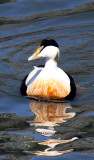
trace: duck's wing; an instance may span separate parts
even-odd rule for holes
[[[26,75],[22,81],[20,88],[20,91],[21,95],[25,96],[28,94],[26,92],[27,88],[34,80],[42,70],[44,66],[42,65],[41,65],[37,67],[35,65],[34,68],[28,75]]]
[[[27,87],[36,79],[39,74],[43,69],[42,67],[37,67],[35,65],[33,71],[31,71],[26,80],[25,83]]]

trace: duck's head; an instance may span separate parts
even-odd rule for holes
[[[60,50],[59,52],[59,46],[55,40],[51,39],[44,39],[41,43],[39,47],[37,49],[33,54],[33,55],[28,58],[28,61],[34,60],[42,57],[46,57],[50,59],[52,59],[56,61],[58,61],[59,54]]]

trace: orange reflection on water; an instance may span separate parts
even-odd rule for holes
[[[48,156],[56,156],[71,152],[74,150],[72,149],[71,149],[63,151],[49,151],[57,145],[71,142],[78,139],[79,138],[75,137],[74,138],[67,140],[54,140],[56,139],[52,140],[47,140],[43,142],[37,144],[49,146],[49,148],[48,148],[43,151],[38,151],[34,152],[34,154]]]
[[[35,119],[32,121],[30,123],[31,127],[32,125],[36,125],[34,126],[39,128],[36,128],[36,131],[43,135],[48,136],[52,136],[57,131],[54,128],[54,126],[59,126],[61,122],[62,123],[66,122],[68,119],[72,118],[76,115],[75,112],[67,112],[68,110],[66,109],[70,109],[72,108],[69,103],[58,103],[44,102],[32,101],[30,105],[31,110],[35,115]],[[75,137],[74,138],[66,140],[50,139],[40,142],[38,142],[38,144],[44,146],[44,145],[47,146],[47,149],[44,149],[44,151],[36,151],[32,153],[34,154],[44,156],[56,156],[71,152],[74,150],[72,149],[65,150],[63,151],[52,150],[50,149],[54,149],[56,145],[67,143],[71,142],[79,138]],[[41,126],[41,128],[38,127]]]
[[[47,140],[43,142],[37,144],[44,145],[48,146],[52,148],[53,148],[57,145],[71,142],[78,139],[79,138],[75,137],[74,138],[67,140],[54,140],[56,139],[52,140],[54,139],[50,140]]]
[[[41,156],[58,156],[63,154],[68,153],[73,151],[73,149],[69,149],[71,150],[59,151],[53,151],[45,150],[44,152],[40,151],[36,151],[34,154]]]
[[[48,148],[43,151],[36,151],[32,153],[34,154],[44,156],[56,156],[71,152],[74,150],[72,149],[71,149],[63,151],[55,151],[57,150],[51,151],[51,149],[52,149],[57,145],[71,142],[78,139],[79,138],[75,137],[74,138],[67,140],[54,140],[56,139],[52,140],[47,140],[43,142],[37,144],[44,145],[45,145],[49,147],[50,148]]]
[[[30,107],[32,111],[35,115],[36,116],[34,120],[34,121],[31,122],[30,125],[41,126],[58,126],[60,122],[61,123],[66,122],[66,120],[71,118],[75,116],[75,113],[73,112],[66,113],[68,112],[66,112],[68,108],[71,108],[70,104],[66,103],[55,103],[39,102],[33,101],[30,105]]]

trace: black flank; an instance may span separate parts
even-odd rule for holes
[[[26,75],[24,79],[23,79],[21,84],[20,91],[21,95],[26,96],[27,94],[26,95],[27,86],[25,84],[26,79],[28,75]]]
[[[76,95],[76,88],[75,83],[72,77],[67,73],[65,73],[69,76],[70,80],[71,92],[69,94],[65,99],[68,100],[72,100]]]

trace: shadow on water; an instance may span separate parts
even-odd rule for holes
[[[0,4],[11,3],[18,1],[16,0],[7,0],[3,1],[5,0],[0,0]]]

